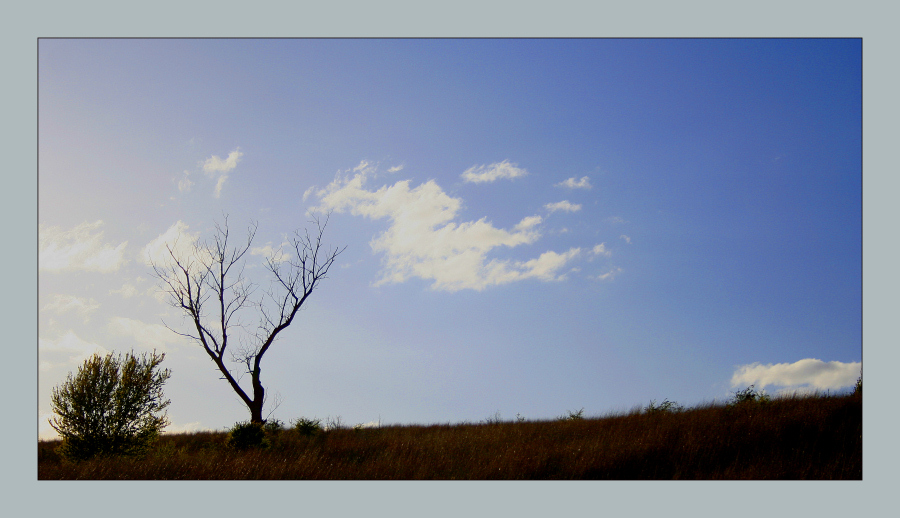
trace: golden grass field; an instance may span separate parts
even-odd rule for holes
[[[597,479],[620,480],[691,479],[711,480],[758,479],[862,479],[862,394],[798,396],[730,405],[705,405],[674,412],[637,410],[594,418],[545,421],[485,422],[477,424],[392,425],[375,428],[338,428],[305,436],[290,428],[269,435],[267,448],[240,451],[227,446],[227,432],[206,432],[162,435],[149,454],[141,458],[97,458],[76,463],[62,459],[53,451],[60,441],[38,441],[38,479],[114,479],[169,480],[248,479],[441,480]]]

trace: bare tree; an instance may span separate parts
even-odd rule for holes
[[[251,423],[265,423],[262,415],[266,394],[261,379],[261,360],[279,334],[293,323],[297,313],[327,274],[338,255],[346,248],[325,250],[322,239],[328,219],[323,222],[316,217],[312,222],[318,227],[315,235],[297,230],[290,243],[293,253],[286,254],[281,250],[266,260],[265,267],[272,277],[269,288],[258,301],[251,298],[256,288],[245,275],[246,257],[258,228],[255,223],[248,228],[247,239],[236,246],[231,246],[227,215],[223,224],[217,223],[212,241],[193,243],[188,251],[177,250],[177,246],[167,244],[168,256],[165,265],[152,262],[153,269],[172,306],[181,310],[191,321],[193,329],[187,333],[180,332],[165,324],[169,329],[198,343],[213,361],[222,375],[251,412]],[[246,330],[239,317],[252,307],[258,310],[259,323],[255,332],[236,333],[237,329]],[[230,360],[242,364],[246,371],[237,377],[226,365],[226,351],[230,354]],[[249,393],[239,383],[242,374],[251,374],[251,387]]]

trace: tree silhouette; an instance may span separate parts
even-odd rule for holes
[[[293,323],[297,313],[327,274],[338,255],[346,248],[327,250],[323,247],[322,238],[328,220],[313,219],[317,234],[296,230],[290,243],[296,256],[286,254],[281,250],[266,259],[265,266],[272,278],[270,287],[258,302],[250,298],[256,288],[245,276],[246,257],[258,228],[255,223],[248,228],[247,239],[238,246],[231,246],[227,215],[222,225],[216,224],[212,241],[192,243],[188,251],[177,251],[175,246],[167,245],[169,264],[151,264],[172,306],[181,310],[191,321],[193,330],[184,334],[165,324],[173,332],[191,339],[202,347],[234,391],[249,409],[252,423],[264,423],[262,411],[267,396],[261,380],[261,361],[279,334]],[[236,347],[232,344],[236,328],[243,328],[238,316],[254,306],[258,311],[259,323],[255,332],[243,334]],[[243,364],[251,378],[251,388],[248,392],[239,384],[239,378],[226,366],[226,352],[230,353],[232,361]]]

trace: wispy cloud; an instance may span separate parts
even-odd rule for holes
[[[187,225],[179,220],[172,225],[163,233],[143,247],[141,251],[141,259],[148,265],[167,266],[171,261],[171,256],[169,251],[170,247],[178,257],[190,257],[192,253],[194,244],[198,239],[199,233],[190,233]]]
[[[229,153],[228,157],[224,160],[215,155],[209,158],[204,162],[203,167],[204,172],[209,173],[217,172],[224,173],[228,173],[236,167],[238,162],[243,155],[243,153],[237,149]]]
[[[372,219],[389,219],[390,227],[370,242],[373,252],[384,254],[384,276],[375,284],[398,283],[414,277],[433,281],[432,288],[436,290],[456,291],[464,289],[482,290],[489,286],[531,278],[546,280],[562,280],[565,276],[557,274],[565,264],[580,253],[580,248],[573,248],[563,253],[548,251],[529,261],[488,259],[487,254],[495,249],[535,243],[541,235],[538,228],[543,219],[537,215],[525,217],[510,230],[496,228],[484,218],[475,221],[455,222],[462,205],[462,200],[448,195],[432,180],[414,187],[406,180],[372,190],[366,189],[365,182],[376,172],[370,167],[357,167],[354,174],[336,178],[331,184],[315,193],[320,203],[310,211],[345,211]]]
[[[528,174],[526,170],[517,167],[517,164],[511,164],[507,159],[502,162],[491,164],[487,166],[483,165],[478,166],[474,166],[464,171],[461,175],[465,182],[480,183],[493,182],[499,179],[511,179],[524,176]]]
[[[620,239],[623,239],[627,244],[631,244],[632,242],[631,238],[629,236],[622,234],[624,235],[620,235]]]
[[[623,271],[622,268],[617,267],[610,270],[605,273],[593,276],[588,277],[594,280],[601,281],[612,280],[616,276]]]
[[[847,363],[836,361],[825,362],[818,359],[806,358],[793,363],[764,364],[756,363],[739,366],[734,373],[730,381],[733,387],[756,385],[759,389],[769,385],[783,387],[787,390],[798,388],[806,388],[822,390],[837,389],[854,385],[861,372],[861,363],[857,362]]]
[[[605,243],[601,243],[594,246],[591,253],[595,256],[600,256],[600,255],[609,257],[613,254],[605,247]]]
[[[86,318],[100,307],[99,303],[93,299],[86,299],[69,295],[53,294],[50,302],[41,307],[41,311],[48,311],[61,314],[71,311],[75,311],[83,317]]]
[[[591,189],[592,187],[589,181],[589,177],[585,176],[578,180],[573,177],[566,180],[562,182],[555,184],[556,187],[563,187],[573,189]]]
[[[161,434],[176,434],[191,433],[208,430],[207,428],[203,427],[200,421],[185,423],[184,424],[178,423],[173,423],[167,426],[162,430]]]
[[[179,192],[188,192],[194,184],[188,177],[190,171],[184,170],[184,176],[179,179],[177,184]]]
[[[175,333],[161,324],[150,324],[134,319],[123,317],[112,317],[107,324],[107,329],[111,334],[131,339],[139,346],[148,349],[166,350],[168,344],[178,344],[182,339]]]
[[[39,270],[59,272],[82,270],[90,271],[109,272],[118,270],[125,262],[124,251],[127,241],[114,247],[102,242],[103,232],[98,229],[104,225],[101,219],[93,223],[83,223],[70,230],[63,230],[58,227],[39,225]]]
[[[113,290],[109,290],[109,294],[116,294],[120,295],[125,298],[129,298],[134,296],[138,294],[138,290],[133,284],[126,283],[119,289]]]
[[[83,340],[70,330],[56,340],[38,339],[39,357],[39,370],[46,371],[59,366],[73,367],[78,366],[95,353],[105,355],[110,352],[103,347],[94,343]]]
[[[277,263],[289,262],[292,256],[284,251],[284,247],[290,245],[288,242],[283,242],[277,247],[272,246],[271,241],[262,247],[252,247],[249,251],[251,255],[258,255]]]
[[[203,171],[211,178],[218,175],[218,179],[214,191],[214,197],[219,198],[224,184],[228,177],[228,173],[236,168],[239,161],[243,154],[239,149],[236,149],[229,153],[228,157],[224,160],[215,155],[207,159],[203,164]]]
[[[559,202],[546,204],[544,207],[551,213],[558,211],[575,212],[581,210],[582,206],[579,204],[571,204],[568,200],[564,200]]]

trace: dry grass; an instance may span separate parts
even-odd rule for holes
[[[379,428],[331,430],[309,438],[288,430],[271,437],[268,449],[239,452],[226,448],[224,431],[163,436],[150,454],[143,458],[106,458],[70,464],[52,451],[58,443],[51,441],[38,442],[38,479],[379,479],[446,479],[604,479],[627,480],[670,479],[862,479],[862,395],[836,396],[815,395],[730,406],[704,406],[673,413],[633,413],[593,419],[420,426],[387,426]]]

